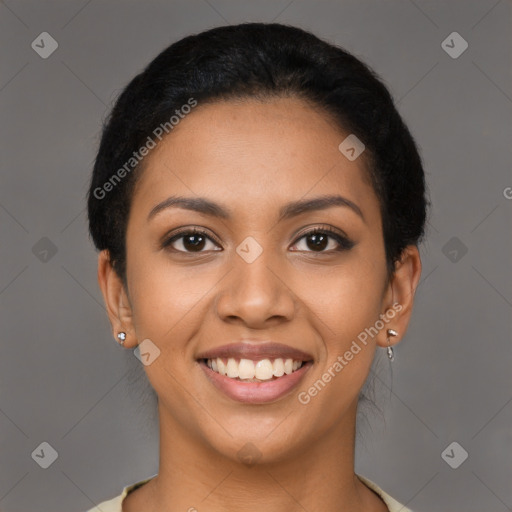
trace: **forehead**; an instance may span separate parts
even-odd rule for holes
[[[365,166],[364,153],[352,162],[338,150],[340,143],[350,134],[344,131],[323,111],[297,98],[280,98],[263,101],[255,100],[224,101],[197,105],[146,158],[134,199],[138,202],[155,202],[175,193],[206,196],[223,203],[237,204],[255,207],[288,201],[308,195],[319,195],[329,193],[341,193],[355,202],[377,202]]]

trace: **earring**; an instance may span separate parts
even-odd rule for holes
[[[398,332],[392,329],[387,329],[387,336],[388,334],[387,342],[388,340],[387,354],[390,361],[394,361],[394,353],[393,349],[390,345],[390,337],[394,337],[398,336]]]
[[[117,335],[118,340],[119,338],[119,343],[123,346],[126,339],[126,333],[124,332],[119,332]]]

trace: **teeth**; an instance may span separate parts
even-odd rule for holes
[[[273,361],[266,359],[255,361],[248,359],[242,359],[238,362],[235,358],[227,358],[227,365],[222,358],[207,359],[207,366],[219,374],[235,379],[255,381],[255,380],[264,381],[270,380],[274,377],[280,377],[286,374],[288,375],[302,367],[303,362],[298,360],[277,358]]]
[[[283,359],[279,358],[274,361],[273,366],[273,375],[277,377],[284,375],[284,364]]]
[[[267,359],[256,362],[258,363],[255,366],[255,378],[262,380],[270,380],[273,376],[273,367],[271,361]]]
[[[235,360],[236,359],[230,358],[229,357],[227,364],[226,371],[227,369],[227,376],[231,378],[235,378],[239,377],[239,366]]]
[[[245,359],[241,359],[239,366],[239,378],[242,379],[250,379],[254,378],[255,374],[255,366],[252,360]]]

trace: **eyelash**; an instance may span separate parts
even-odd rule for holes
[[[326,254],[345,251],[351,249],[355,244],[353,241],[328,227],[316,227],[301,234],[296,240],[293,245],[295,245],[302,239],[312,235],[319,234],[327,235],[338,243],[338,248],[325,251],[304,251],[319,254]],[[187,228],[180,232],[176,233],[169,238],[163,241],[162,248],[168,248],[174,242],[188,235],[200,235],[219,245],[221,245],[205,231],[199,228]],[[183,251],[170,248],[175,252],[185,254],[199,254],[206,251]]]

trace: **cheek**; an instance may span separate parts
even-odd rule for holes
[[[184,338],[177,335],[189,326],[196,324],[191,321],[199,313],[201,301],[212,287],[207,275],[198,272],[197,268],[188,268],[184,266],[172,265],[166,260],[165,256],[145,255],[143,250],[138,250],[128,255],[127,266],[128,285],[130,293],[134,325],[138,338],[148,337],[156,342],[172,338],[177,341]]]
[[[298,279],[300,294],[307,306],[316,317],[321,320],[323,338],[335,349],[338,345],[340,350],[362,331],[376,322],[382,312],[383,285],[385,281],[385,263],[379,259],[377,253],[373,258],[361,255],[362,250],[346,259],[345,263],[332,269],[328,272],[303,273]]]
[[[369,373],[375,354],[375,337],[368,333],[378,320],[382,310],[382,288],[385,278],[385,266],[361,258],[358,264],[345,265],[323,279],[305,279],[302,291],[308,299],[308,307],[311,313],[310,322],[314,324],[322,340],[322,348],[318,372],[310,383],[299,391],[298,401],[306,407],[315,408],[319,413],[310,415],[312,424],[311,428],[324,429],[338,421],[358,399],[359,394]]]

